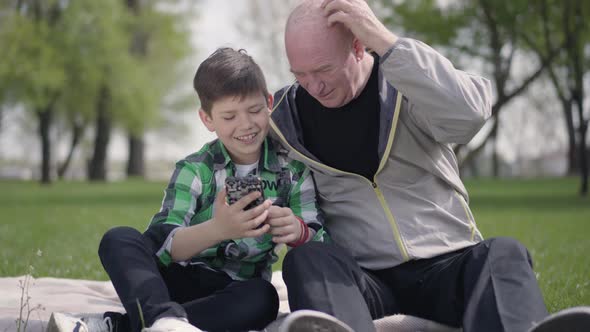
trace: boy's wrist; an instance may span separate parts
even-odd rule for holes
[[[214,243],[218,243],[223,241],[226,240],[225,235],[224,237],[223,232],[220,228],[219,225],[216,221],[215,223],[215,218],[211,218],[208,222],[203,223],[203,227],[205,227],[205,230],[207,234],[209,234],[210,238],[216,242]]]
[[[297,219],[301,226],[300,230],[300,234],[299,238],[296,241],[289,243],[286,244],[291,247],[296,247],[303,244],[307,242],[309,237],[309,229],[306,223],[300,218],[296,216],[294,217]]]

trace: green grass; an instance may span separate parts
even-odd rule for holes
[[[59,183],[46,187],[30,182],[5,182],[0,182],[0,276],[15,276],[27,273],[30,265],[35,266],[34,276],[45,276],[107,280],[97,256],[97,247],[103,232],[116,225],[127,225],[143,230],[151,217],[158,210],[165,184],[134,181],[105,184],[92,184],[73,182]],[[539,180],[473,180],[466,183],[471,196],[471,204],[475,217],[484,237],[509,236],[518,239],[528,247],[535,262],[535,269],[549,309],[551,312],[574,305],[590,305],[590,231],[590,200],[577,197],[577,179],[543,179]],[[37,250],[42,250],[42,257],[36,256]]]

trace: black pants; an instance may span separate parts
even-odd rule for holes
[[[463,327],[463,332],[493,332],[506,331],[523,332],[548,315],[532,266],[531,258],[525,247],[513,239],[505,238],[492,238],[470,247],[432,258],[410,261],[395,267],[376,271],[363,270],[345,249],[334,245],[312,242],[291,250],[285,258],[283,265],[283,276],[287,285],[291,310],[313,309],[332,314],[348,324],[357,332],[376,331],[372,321],[390,314],[402,313],[424,318],[452,326]]]
[[[165,268],[159,265],[155,253],[157,249],[152,241],[135,229],[127,227],[118,227],[110,230],[103,236],[99,248],[99,256],[127,313],[116,319],[122,330],[140,331],[141,325],[137,301],[141,305],[145,326],[150,327],[156,319],[163,317],[187,317],[190,323],[201,329],[208,331],[238,331],[262,329],[276,318],[279,305],[277,292],[271,283],[260,278],[243,281],[234,281],[228,275],[197,266],[184,267],[174,263]]]

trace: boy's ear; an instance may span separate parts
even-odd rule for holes
[[[199,113],[199,116],[202,122],[205,126],[210,132],[214,132],[215,130],[214,126],[212,122],[211,116],[209,115],[201,108],[198,113]]]
[[[273,108],[274,98],[272,94],[268,94],[267,99],[267,103],[268,107],[272,112]]]

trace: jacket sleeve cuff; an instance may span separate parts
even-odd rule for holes
[[[395,42],[384,55],[379,58],[379,64],[381,64],[386,61],[389,57],[395,50],[403,41],[407,39],[408,38],[403,38],[399,37]]]

